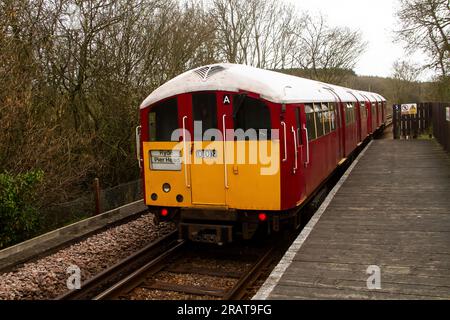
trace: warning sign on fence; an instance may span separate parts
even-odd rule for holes
[[[402,104],[401,107],[401,114],[404,115],[413,115],[417,114],[417,104]]]

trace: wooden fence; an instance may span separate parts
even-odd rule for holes
[[[393,105],[393,112],[392,117],[394,139],[404,138],[407,139],[414,139],[423,134],[429,134],[432,132],[430,130],[432,114],[432,109],[430,105],[426,103],[421,103],[417,105],[416,114],[402,114],[401,105]]]
[[[415,139],[422,135],[434,136],[439,143],[443,146],[446,151],[450,152],[450,103],[418,103],[416,111],[405,114],[402,110],[401,105],[393,105],[392,124],[393,122],[393,133],[394,139]]]
[[[433,135],[436,139],[443,147],[447,152],[450,152],[450,103],[432,103],[432,110],[433,118],[432,116]]]

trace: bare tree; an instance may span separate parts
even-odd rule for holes
[[[214,0],[210,13],[215,24],[217,43],[217,51],[218,49],[220,59],[232,63],[246,63],[246,51],[250,40],[251,26],[250,20],[251,18],[251,11],[248,2],[239,0]]]
[[[397,40],[404,41],[409,52],[413,53],[419,50],[427,54],[429,58],[428,62],[424,67],[438,70],[443,77],[448,76],[450,64],[450,6],[448,0],[400,0],[400,8],[397,13],[401,28],[396,32],[397,36]]]
[[[394,62],[393,67],[393,73],[392,75],[394,79],[396,79],[409,82],[413,82],[417,81],[419,76],[422,71],[420,67],[416,64],[403,60],[398,60]]]
[[[298,36],[300,39],[300,47],[298,48],[297,61],[300,66],[309,73],[309,77],[315,79],[327,82],[336,83],[342,82],[348,73],[347,70],[352,70],[356,64],[359,58],[364,51],[367,43],[362,40],[362,36],[360,31],[353,31],[348,28],[334,27],[329,27],[326,22],[323,16],[313,17],[307,14],[306,19],[306,26]]]
[[[296,50],[298,37],[296,35],[303,26],[301,18],[293,6],[267,0],[251,0],[247,1],[237,0],[214,0],[211,10],[212,21],[216,22],[216,29],[217,49],[220,60],[235,63],[242,63],[262,68],[274,69],[292,67],[294,62],[293,54]]]
[[[421,67],[416,64],[406,61],[402,60],[398,60],[393,63],[392,84],[393,100],[398,103],[403,103],[416,101],[420,101],[420,86],[417,82],[419,76],[422,71]]]
[[[138,172],[132,155],[134,151],[133,130],[138,121],[138,106],[148,93],[170,78],[193,67],[216,61],[217,55],[214,26],[210,20],[211,16],[195,1],[182,3],[172,0],[9,0],[0,2],[0,142],[0,172],[4,170],[19,172],[38,167],[45,171],[45,202],[61,200],[78,195],[94,177],[100,177],[104,186],[113,185],[137,178]]]
[[[253,0],[251,10],[251,20],[252,28],[250,46],[252,49],[249,53],[248,57],[251,64],[261,68],[276,69],[292,68],[294,65],[294,61],[293,57],[295,54],[299,44],[298,38],[296,35],[304,26],[303,16],[301,16],[292,4],[281,4],[268,0]]]

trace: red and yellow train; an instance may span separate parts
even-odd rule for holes
[[[289,219],[298,224],[301,206],[315,194],[323,182],[372,134],[384,126],[386,114],[386,100],[376,93],[364,92],[243,65],[231,64],[215,64],[188,71],[167,82],[149,95],[140,106],[140,126],[137,131],[138,157],[143,177],[145,202],[160,220],[177,221],[181,237],[197,241],[221,243],[230,242],[238,235],[248,240],[260,226],[272,230],[278,230],[281,222]]]

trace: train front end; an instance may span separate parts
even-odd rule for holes
[[[156,216],[158,221],[174,221],[178,226],[180,237],[194,241],[221,244],[231,242],[237,237],[249,239],[258,231],[274,224],[274,212],[279,212],[281,200],[280,177],[280,141],[278,135],[273,133],[273,113],[270,102],[263,101],[255,94],[220,90],[198,90],[171,95],[169,87],[178,85],[170,82],[151,94],[152,100],[144,103],[140,111],[141,125],[137,133],[140,166],[143,174],[145,203]]]

